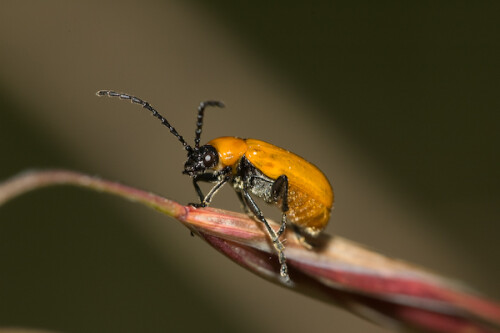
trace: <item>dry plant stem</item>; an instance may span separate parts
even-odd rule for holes
[[[219,251],[250,271],[273,282],[315,298],[340,306],[378,324],[391,327],[404,327],[433,332],[500,332],[500,306],[483,298],[466,291],[454,282],[404,262],[386,257],[345,239],[328,235],[321,235],[314,245],[314,250],[308,250],[291,234],[285,233],[287,254],[291,284],[283,284],[279,272],[279,264],[273,247],[265,233],[262,225],[242,214],[209,208],[199,209],[182,205],[156,195],[123,185],[78,173],[61,170],[24,173],[0,184],[0,205],[13,198],[31,190],[52,185],[75,185],[117,195],[149,206],[180,221]]]

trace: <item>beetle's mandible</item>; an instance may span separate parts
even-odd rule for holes
[[[334,198],[332,187],[324,174],[314,165],[302,158],[286,150],[260,140],[231,137],[220,137],[209,141],[206,145],[200,146],[200,139],[202,130],[205,107],[224,107],[224,103],[217,101],[202,102],[198,108],[197,126],[195,134],[194,147],[190,146],[168,121],[162,116],[147,102],[133,96],[108,90],[101,90],[95,93],[99,96],[118,97],[135,103],[152,112],[153,116],[159,119],[182,144],[188,154],[183,173],[192,177],[195,189],[200,199],[200,203],[194,206],[205,207],[209,205],[213,197],[224,184],[231,183],[246,212],[259,221],[263,223],[276,250],[281,267],[280,274],[284,281],[290,282],[283,245],[280,238],[289,223],[302,239],[304,235],[315,237],[325,228],[329,220]],[[281,226],[276,232],[270,225],[251,195],[261,198],[267,203],[275,205],[281,210],[282,215]],[[205,196],[198,185],[199,181],[216,183]]]

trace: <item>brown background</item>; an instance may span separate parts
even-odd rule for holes
[[[500,299],[499,227],[499,73],[498,6],[481,3],[357,4],[252,1],[247,4],[224,1],[124,1],[116,3],[107,0],[98,2],[34,1],[3,1],[0,20],[0,179],[30,168],[67,168],[98,175],[155,192],[185,203],[196,199],[190,180],[180,174],[186,156],[179,144],[159,123],[137,107],[119,101],[94,97],[97,89],[112,89],[132,93],[153,103],[189,141],[193,138],[196,106],[203,99],[222,99],[228,108],[208,111],[202,142],[223,134],[258,138],[292,150],[318,165],[332,180],[337,200],[329,231],[464,281],[493,298]],[[313,327],[316,332],[381,332],[385,331],[342,311],[274,286],[248,273],[215,252],[176,222],[147,209],[116,198],[71,188],[55,188],[31,193],[0,208],[0,326],[24,326],[67,332],[103,332],[222,331],[302,332]],[[228,187],[214,200],[214,206],[239,210],[237,199]]]

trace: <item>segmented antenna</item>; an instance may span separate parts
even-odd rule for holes
[[[159,119],[163,125],[165,125],[170,131],[183,145],[186,150],[190,152],[193,150],[192,148],[183,138],[169,122],[161,115],[147,102],[141,99],[127,94],[119,93],[113,91],[107,90],[101,90],[96,93],[97,96],[102,96],[117,97],[125,100],[129,100],[133,103],[141,105],[144,108],[152,112],[152,115]]]
[[[222,102],[218,101],[210,100],[209,101],[201,102],[198,108],[197,125],[196,123],[197,127],[195,133],[195,148],[199,148],[200,140],[201,135],[202,131],[204,112],[204,111],[207,106],[223,108],[225,106]]]

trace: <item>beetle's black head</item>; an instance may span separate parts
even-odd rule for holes
[[[218,163],[218,155],[217,151],[213,146],[209,145],[205,145],[198,148],[194,148],[190,151],[188,151],[188,159],[185,164],[183,174],[187,174],[192,177],[198,175],[206,173],[208,169],[214,168]]]

